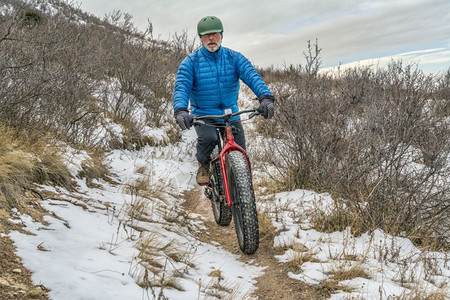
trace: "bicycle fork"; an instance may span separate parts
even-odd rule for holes
[[[224,183],[225,197],[230,208],[233,204],[230,194],[227,174],[226,163],[225,164],[228,154],[232,151],[238,151],[244,154],[245,160],[246,158],[247,167],[250,171],[249,161],[245,150],[241,147],[235,143],[234,138],[232,132],[232,126],[226,127],[225,132],[225,145],[223,149],[219,154],[219,160],[221,168],[222,175]]]

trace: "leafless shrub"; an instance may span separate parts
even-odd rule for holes
[[[450,193],[447,180],[450,171],[448,162],[450,135],[449,125],[444,114],[435,113],[442,110],[442,100],[440,95],[446,91],[447,78],[436,84],[436,78],[425,74],[413,65],[404,65],[401,61],[391,63],[387,69],[376,69],[369,67],[361,67],[342,71],[334,77],[314,72],[315,67],[290,67],[286,69],[284,85],[274,89],[277,97],[277,116],[272,126],[265,126],[263,130],[274,137],[275,142],[266,144],[267,156],[277,171],[271,173],[286,189],[305,188],[330,192],[337,203],[335,216],[353,216],[341,218],[340,227],[352,226],[355,233],[380,228],[390,233],[406,235],[421,243],[428,239],[442,242],[448,238],[449,231]],[[320,55],[320,48],[308,45],[311,50],[308,55]],[[319,58],[309,58],[308,64],[318,62]],[[436,94],[436,86],[440,86],[440,94]],[[323,228],[328,227],[321,222]],[[338,229],[334,225],[329,228]],[[354,222],[356,214],[358,221]]]
[[[436,110],[437,109],[436,113],[439,115],[448,116],[450,116],[450,68],[438,79],[437,86],[437,91],[435,95],[435,98],[437,102]]]
[[[0,18],[0,75],[3,79],[0,83],[0,117],[10,126],[31,131],[52,132],[59,138],[77,144],[92,144],[95,136],[106,117],[125,125],[130,136],[124,138],[131,142],[146,143],[144,126],[160,127],[164,124],[174,125],[170,114],[173,85],[173,75],[182,57],[179,51],[190,49],[183,35],[178,36],[173,48],[170,43],[153,40],[151,22],[145,32],[139,32],[132,22],[131,16],[118,11],[112,13],[102,21],[86,14],[64,2],[55,0],[45,4],[58,7],[58,13],[52,12],[44,7],[39,10],[30,5],[18,0],[7,0],[14,10]],[[141,115],[137,119],[137,107]]]

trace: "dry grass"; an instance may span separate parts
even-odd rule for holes
[[[449,294],[444,291],[439,291],[428,293],[423,291],[417,290],[413,290],[413,291],[408,293],[404,293],[397,299],[402,300],[443,300],[448,299],[448,295]]]
[[[338,291],[342,291],[346,293],[350,293],[355,290],[351,287],[347,286],[340,283],[341,281],[350,280],[356,278],[362,278],[371,279],[371,277],[365,270],[362,266],[358,265],[354,265],[349,268],[341,268],[334,270],[329,273],[330,277],[320,282],[320,283],[317,287],[321,292],[323,294],[328,296]]]
[[[188,261],[190,257],[186,251],[183,252],[174,241],[167,242],[164,237],[156,233],[150,233],[141,237],[137,244],[137,248],[139,249],[138,260],[139,264],[145,269],[143,273],[138,279],[136,283],[154,295],[164,295],[164,289],[175,289],[180,291],[184,291],[184,289],[178,282],[178,278],[184,278],[190,267]],[[185,269],[178,269],[174,267],[177,263],[185,263]],[[168,268],[168,266],[172,266],[172,268]],[[156,290],[157,287],[159,291]]]
[[[271,240],[275,237],[277,232],[276,229],[273,224],[271,218],[268,214],[264,213],[259,213],[258,216],[258,223],[259,227],[260,239],[262,240],[266,239]]]
[[[356,210],[347,210],[343,208],[333,209],[332,214],[326,214],[319,210],[315,210],[315,212],[310,218],[312,226],[317,230],[321,232],[326,232],[328,233],[338,231],[342,231],[349,227],[351,228],[351,232],[356,236],[361,235],[365,230],[364,224],[361,217]]]
[[[320,262],[320,260],[315,257],[313,253],[307,252],[303,252],[291,251],[289,252],[288,253],[289,261],[288,265],[290,269],[297,272],[301,271],[301,266],[306,262]]]
[[[203,299],[221,299],[225,300],[244,299],[251,299],[250,295],[247,294],[238,298],[238,295],[241,290],[241,286],[238,282],[237,285],[235,282],[231,283],[223,278],[221,270],[213,270],[209,275],[210,279],[206,286],[202,287],[199,281],[199,288],[204,290],[205,295]],[[200,294],[197,298],[200,299]]]
[[[73,190],[75,186],[70,173],[63,161],[61,154],[60,147],[58,146],[47,146],[42,149],[42,152],[36,152],[35,154],[38,159],[35,168],[34,176],[33,181],[38,183],[64,187],[69,190]]]
[[[356,278],[360,278],[371,279],[371,277],[362,266],[358,265],[354,265],[347,269],[343,269],[345,268],[335,270],[331,272],[331,280],[335,280],[339,281],[350,280]]]
[[[260,128],[261,133],[277,142],[264,143],[266,164],[274,171],[272,176],[288,190],[305,189],[330,193],[335,200],[346,204],[334,207],[337,211],[334,216],[327,216],[328,220],[318,220],[318,226],[329,232],[350,226],[355,235],[379,228],[393,235],[410,236],[432,236],[444,240],[448,237],[449,187],[436,178],[448,178],[450,171],[446,159],[448,155],[450,130],[445,118],[434,112],[444,104],[438,88],[441,84],[412,65],[405,65],[400,62],[393,62],[385,69],[357,68],[343,72],[333,77],[311,73],[304,67],[286,69],[283,73],[284,88],[272,90],[277,98],[276,113],[276,123]],[[448,75],[440,86],[448,90]],[[411,171],[412,162],[423,165]]]
[[[124,219],[120,221],[124,226],[131,227],[133,231],[139,231],[139,234],[129,231],[129,237],[133,238],[138,236],[136,243],[136,247],[139,251],[137,258],[137,262],[143,269],[142,274],[138,275],[137,283],[156,299],[164,299],[164,291],[167,289],[175,289],[183,292],[183,288],[178,282],[178,278],[184,278],[190,268],[195,267],[191,262],[192,256],[196,249],[191,247],[185,249],[178,244],[176,240],[168,240],[167,237],[151,230],[151,228],[137,227],[140,221],[163,223],[179,222],[188,218],[179,214],[185,210],[177,210],[167,205],[165,198],[165,190],[166,184],[160,180],[156,180],[156,184],[151,183],[153,178],[148,167],[145,166],[136,168],[136,173],[141,174],[141,178],[126,186],[126,190],[131,196],[131,202],[124,208],[126,213]],[[150,213],[157,213],[162,219],[154,220],[149,217]],[[172,226],[166,226],[166,230],[172,230]],[[180,223],[180,227],[186,226]]]
[[[166,201],[165,197],[167,188],[169,184],[163,177],[156,177],[152,172],[151,167],[147,166],[140,166],[135,171],[143,176],[129,184],[126,191],[134,195],[145,198],[150,199],[155,198],[164,201]]]
[[[78,175],[81,178],[85,178],[87,186],[92,188],[97,187],[99,186],[92,181],[101,179],[110,182],[112,181],[110,172],[108,168],[104,162],[104,152],[94,151],[89,154],[89,159],[83,161],[81,165],[82,169]]]
[[[51,142],[45,138],[38,141],[32,138],[30,142],[28,136],[4,126],[0,126],[0,208],[10,209],[14,207],[20,210],[25,208],[25,191],[31,189],[33,183],[45,184],[62,186],[68,189],[72,189],[73,183],[69,172],[64,164],[57,148],[46,146]]]
[[[266,174],[265,173],[264,178],[258,178],[258,181],[254,181],[254,188],[256,191],[257,189],[260,196],[265,196],[272,195],[279,192],[288,190],[284,184],[275,178],[271,178],[270,172],[266,170],[264,170]],[[265,162],[270,161],[261,155],[263,155],[263,153],[259,153],[257,154],[252,155],[253,157],[258,156],[259,156],[258,160]],[[260,167],[263,169],[266,167],[262,166]],[[258,164],[257,160],[254,164]],[[257,166],[254,167],[257,168]]]
[[[315,288],[320,291],[323,296],[328,297],[332,294],[337,292],[342,291],[346,293],[350,293],[354,291],[354,289],[348,286],[340,284],[341,281],[353,279],[359,277],[366,278],[370,278],[364,270],[359,266],[353,266],[348,269],[342,269],[334,270],[330,272],[330,277],[326,279],[321,281]],[[352,297],[351,299],[356,299]]]
[[[321,282],[317,287],[318,290],[320,290],[321,294],[327,297],[327,298],[332,294],[337,292],[338,291],[342,291],[347,293],[351,293],[355,290],[350,287],[346,286],[339,283],[339,281],[335,280],[328,279]]]
[[[9,214],[10,213],[3,209],[0,209],[0,233],[6,233],[6,229],[8,224]]]

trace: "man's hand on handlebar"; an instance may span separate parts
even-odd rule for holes
[[[258,98],[260,105],[258,108],[258,110],[265,119],[269,119],[273,117],[274,115],[274,106],[275,98],[271,95],[263,95]]]
[[[176,110],[174,114],[178,125],[179,125],[182,130],[185,130],[190,129],[191,126],[193,121],[193,117],[192,116],[187,109],[184,109],[180,108]]]

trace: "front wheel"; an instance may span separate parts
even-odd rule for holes
[[[259,246],[259,233],[257,213],[254,193],[252,183],[251,174],[244,154],[238,151],[231,151],[227,157],[227,176],[230,195],[232,202],[232,212],[238,241],[241,251],[247,254],[251,254],[255,253]]]

